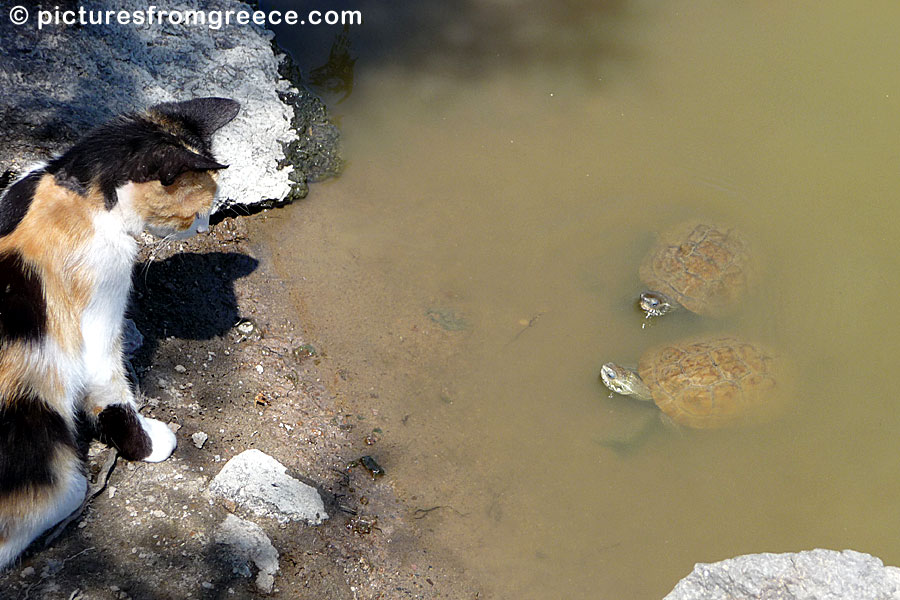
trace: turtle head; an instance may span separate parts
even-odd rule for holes
[[[647,318],[664,315],[675,308],[676,304],[663,293],[652,291],[641,293],[639,304],[640,308],[644,311]]]
[[[638,399],[646,401],[652,401],[652,396],[650,391],[641,379],[639,375],[633,371],[611,362],[602,365],[600,376],[601,381],[612,391],[621,395],[632,396]]]

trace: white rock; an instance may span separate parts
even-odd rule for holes
[[[227,498],[259,515],[276,519],[282,523],[293,521],[305,521],[311,525],[318,525],[328,517],[321,497],[316,489],[288,475],[284,466],[275,459],[256,449],[252,449],[243,452],[229,460],[215,477],[209,488],[211,493]]]
[[[291,193],[291,168],[282,166],[285,155],[282,145],[296,142],[306,133],[292,130],[293,107],[284,100],[290,95],[306,95],[278,76],[280,58],[273,53],[271,31],[233,22],[212,33],[205,28],[163,23],[142,26],[48,27],[15,26],[4,13],[0,19],[0,86],[4,91],[0,100],[0,118],[6,135],[0,151],[0,165],[18,168],[67,147],[33,148],[40,137],[28,133],[40,127],[51,128],[63,125],[67,133],[83,133],[120,112],[138,110],[156,103],[206,96],[227,96],[241,101],[241,114],[214,136],[213,151],[219,161],[229,165],[219,176],[220,204],[253,204],[270,199],[283,200]],[[245,11],[251,8],[238,0],[204,0],[203,9],[220,13]],[[147,3],[139,0],[118,0],[115,9],[128,12],[147,11]],[[174,0],[165,6],[172,11],[198,8],[194,0]]]
[[[208,439],[208,434],[202,431],[198,431],[191,436],[194,445],[199,449],[201,449]]]
[[[279,569],[278,553],[265,533],[257,524],[240,518],[232,514],[228,514],[223,522],[219,526],[214,535],[215,542],[228,546],[231,552],[236,572],[244,572],[242,566],[248,562],[254,563],[259,570],[256,581],[259,590],[269,594],[274,588],[274,576]]]
[[[795,553],[773,554],[769,553],[745,555],[710,564],[697,563],[692,573],[683,579],[663,600],[726,600],[734,598],[785,600],[883,600],[900,598],[900,569],[883,565],[881,560],[870,555],[848,550],[841,551],[817,549]]]

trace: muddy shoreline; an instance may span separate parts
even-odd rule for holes
[[[31,547],[19,564],[0,575],[0,597],[20,599],[175,599],[254,598],[263,596],[212,535],[229,511],[260,524],[278,550],[280,566],[271,598],[481,598],[479,588],[462,576],[449,553],[423,546],[413,508],[403,504],[394,493],[390,472],[375,480],[365,468],[347,466],[363,455],[378,456],[380,440],[367,419],[373,407],[370,398],[334,397],[322,373],[339,372],[339,360],[306,336],[303,315],[295,314],[287,284],[276,277],[250,233],[265,226],[266,212],[249,217],[223,219],[210,234],[164,248],[148,244],[135,270],[131,313],[145,341],[132,360],[145,404],[143,412],[176,427],[179,445],[173,457],[160,464],[116,462],[106,485],[82,514],[45,549],[41,540]],[[283,525],[251,515],[208,494],[209,482],[230,457],[254,447],[276,457],[295,476],[321,490],[330,518],[321,526]],[[96,443],[91,448],[91,474],[95,481],[103,479],[112,451]],[[209,438],[199,448],[191,436],[202,431]]]

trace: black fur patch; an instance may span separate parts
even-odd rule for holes
[[[152,451],[152,441],[141,426],[134,408],[123,404],[114,404],[106,407],[98,416],[98,422],[101,441],[115,447],[126,460],[140,460],[149,456]]]
[[[43,169],[32,172],[14,184],[0,199],[0,236],[5,236],[14,231],[27,212],[32,202],[36,189],[41,178],[44,174]]]
[[[202,142],[207,145],[211,137],[216,131],[235,118],[239,112],[241,106],[237,101],[223,98],[208,97],[181,102],[159,104],[152,107],[151,111],[171,117],[182,123],[185,128],[189,130],[190,135],[196,136],[192,145],[196,146],[196,142]],[[207,151],[209,147],[203,146]]]
[[[6,494],[20,490],[26,487],[51,485],[56,482],[56,475],[52,468],[53,449],[60,445],[68,446],[77,451],[74,433],[70,430],[62,416],[34,395],[25,395],[7,400],[0,410],[0,494]]]
[[[5,170],[0,177],[0,191],[1,191],[10,185],[13,181],[17,179],[16,171],[11,170]]]
[[[0,254],[0,340],[38,340],[44,335],[46,328],[46,307],[42,283],[38,275],[25,264],[20,254],[16,252]]]
[[[211,153],[211,134],[237,115],[239,104],[232,100],[216,98],[202,98],[186,102],[160,104],[149,111],[165,118],[167,124],[161,125],[145,115],[137,114],[123,115],[89,133],[64,154],[50,162],[45,170],[55,176],[58,182],[84,196],[92,184],[98,185],[104,195],[106,208],[111,209],[117,201],[115,189],[129,182],[140,183],[158,181],[170,186],[177,176],[188,171],[202,171],[222,169],[227,166],[215,161]],[[187,149],[185,145],[198,149],[196,153]]]

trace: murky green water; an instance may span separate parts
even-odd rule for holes
[[[498,598],[659,598],[695,564],[752,552],[851,547],[900,565],[900,371],[897,367],[900,275],[900,5],[888,2],[749,3],[689,2],[473,2],[418,2],[415,8],[362,3],[367,22],[351,36],[356,62],[351,96],[331,107],[345,134],[347,170],[339,180],[315,186],[310,199],[274,215],[267,244],[336,370],[334,391],[372,406],[365,422],[385,431],[377,450],[399,494],[414,508],[441,506],[421,519],[433,543],[447,544]],[[709,331],[727,331],[767,343],[792,363],[791,411],[774,425],[713,433],[660,431],[631,455],[618,455],[599,442],[637,428],[651,409],[608,394],[596,380],[601,363],[613,359],[635,363],[645,347]],[[736,224],[755,242],[766,269],[762,287],[733,319],[718,322],[680,314],[646,327],[632,304],[641,287],[636,270],[656,231],[695,216]]]

